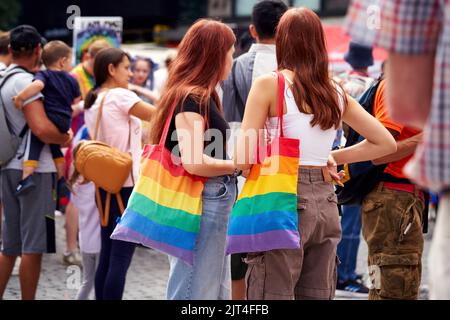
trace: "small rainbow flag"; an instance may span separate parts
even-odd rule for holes
[[[283,138],[283,131],[281,128],[280,136],[273,139],[272,143],[268,146],[266,155],[260,163],[253,165],[245,184],[232,211],[229,224],[227,243],[227,254],[237,253],[260,252],[276,249],[293,249],[300,248],[300,237],[298,231],[297,192],[297,185],[299,162],[299,139]],[[282,111],[284,92],[284,79],[279,72],[279,126],[282,128]]]
[[[193,252],[200,227],[202,211],[202,194],[207,178],[191,175],[184,169],[179,158],[174,156],[164,145],[172,116],[176,104],[175,102],[166,123],[159,145],[145,145],[141,159],[140,176],[134,188],[124,213],[111,236],[112,239],[121,240],[141,244],[178,258],[193,266],[194,261]]]
[[[82,62],[75,67],[71,70],[71,75],[75,77],[79,84],[83,100],[86,96],[89,91],[93,88],[95,83],[94,78],[94,77],[87,72],[84,68],[82,64]]]

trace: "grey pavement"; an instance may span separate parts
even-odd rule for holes
[[[123,299],[128,300],[160,300],[165,299],[165,294],[169,268],[168,260],[166,256],[153,250],[141,247],[137,247],[128,273]],[[76,266],[67,266],[62,263],[62,256],[65,244],[64,216],[56,217],[57,253],[53,254],[44,255],[41,274],[36,299],[43,300],[74,300],[81,280],[81,269]],[[4,300],[20,299],[19,276],[12,276],[9,283],[4,296]],[[91,298],[93,299],[94,295],[92,291]]]
[[[123,299],[128,300],[164,300],[169,270],[169,264],[166,256],[153,250],[145,248],[139,247],[136,250],[127,276],[127,280]],[[76,266],[67,266],[62,263],[62,254],[65,244],[64,216],[56,217],[57,250],[57,254],[45,255],[43,259],[42,271],[36,298],[42,300],[71,300],[75,298],[77,292],[77,288],[81,280],[81,269]],[[425,249],[423,260],[423,275],[420,299],[427,299],[427,279],[428,269],[427,258],[431,236],[431,232],[426,236]],[[12,276],[5,293],[4,299],[9,300],[15,300],[20,299],[19,279],[18,276]],[[358,255],[357,272],[367,274],[367,246],[362,239]],[[336,295],[336,300],[353,299],[364,299],[343,295],[338,291]],[[430,226],[430,231],[432,230],[433,222]],[[90,297],[93,298],[93,292]]]

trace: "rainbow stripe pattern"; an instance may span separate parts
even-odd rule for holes
[[[87,94],[94,86],[94,78],[92,75],[88,74],[81,63],[72,69],[71,73],[77,80],[79,84],[81,93],[82,95],[82,99],[86,99],[85,98]]]
[[[274,138],[272,142],[267,148],[266,156],[261,156],[259,163],[252,166],[250,173],[231,213],[227,239],[227,253],[261,252],[276,249],[293,249],[300,248],[300,237],[298,231],[297,192],[297,186],[299,159],[299,139],[284,138],[281,130],[281,136]],[[279,83],[280,97],[284,97],[284,78],[280,79],[279,73]],[[283,113],[279,106],[279,115]],[[282,99],[279,104],[282,108]],[[282,119],[280,119],[281,127],[282,129]]]
[[[206,178],[191,175],[182,167],[180,159],[172,155],[170,151],[165,148],[163,143],[167,135],[168,125],[172,116],[169,117],[159,145],[145,145],[141,159],[140,176],[134,188],[124,213],[111,236],[112,239],[121,240],[141,244],[178,258],[193,266],[193,252],[200,226],[202,211],[202,194]]]

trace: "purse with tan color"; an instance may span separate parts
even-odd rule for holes
[[[100,222],[102,226],[107,227],[109,220],[109,215],[111,194],[115,194],[122,215],[124,211],[124,207],[120,191],[127,179],[132,173],[132,158],[131,153],[123,152],[100,141],[96,141],[99,128],[99,124],[102,116],[103,105],[107,94],[106,92],[100,104],[96,122],[93,140],[85,141],[80,142],[74,155],[74,164],[77,171],[88,181],[94,182],[96,189],[96,200],[100,215]],[[99,188],[103,189],[107,192],[107,196],[104,211],[100,196]],[[129,147],[131,144],[131,129],[130,127],[129,140]]]

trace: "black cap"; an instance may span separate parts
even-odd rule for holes
[[[354,68],[366,68],[373,65],[374,61],[372,51],[372,47],[368,47],[354,42],[350,42],[349,48],[348,52],[344,55],[344,60],[348,63]]]
[[[17,51],[23,51],[30,50],[36,48],[39,44],[43,46],[47,41],[39,33],[33,26],[27,25],[20,25],[10,31],[10,46],[12,50]]]

